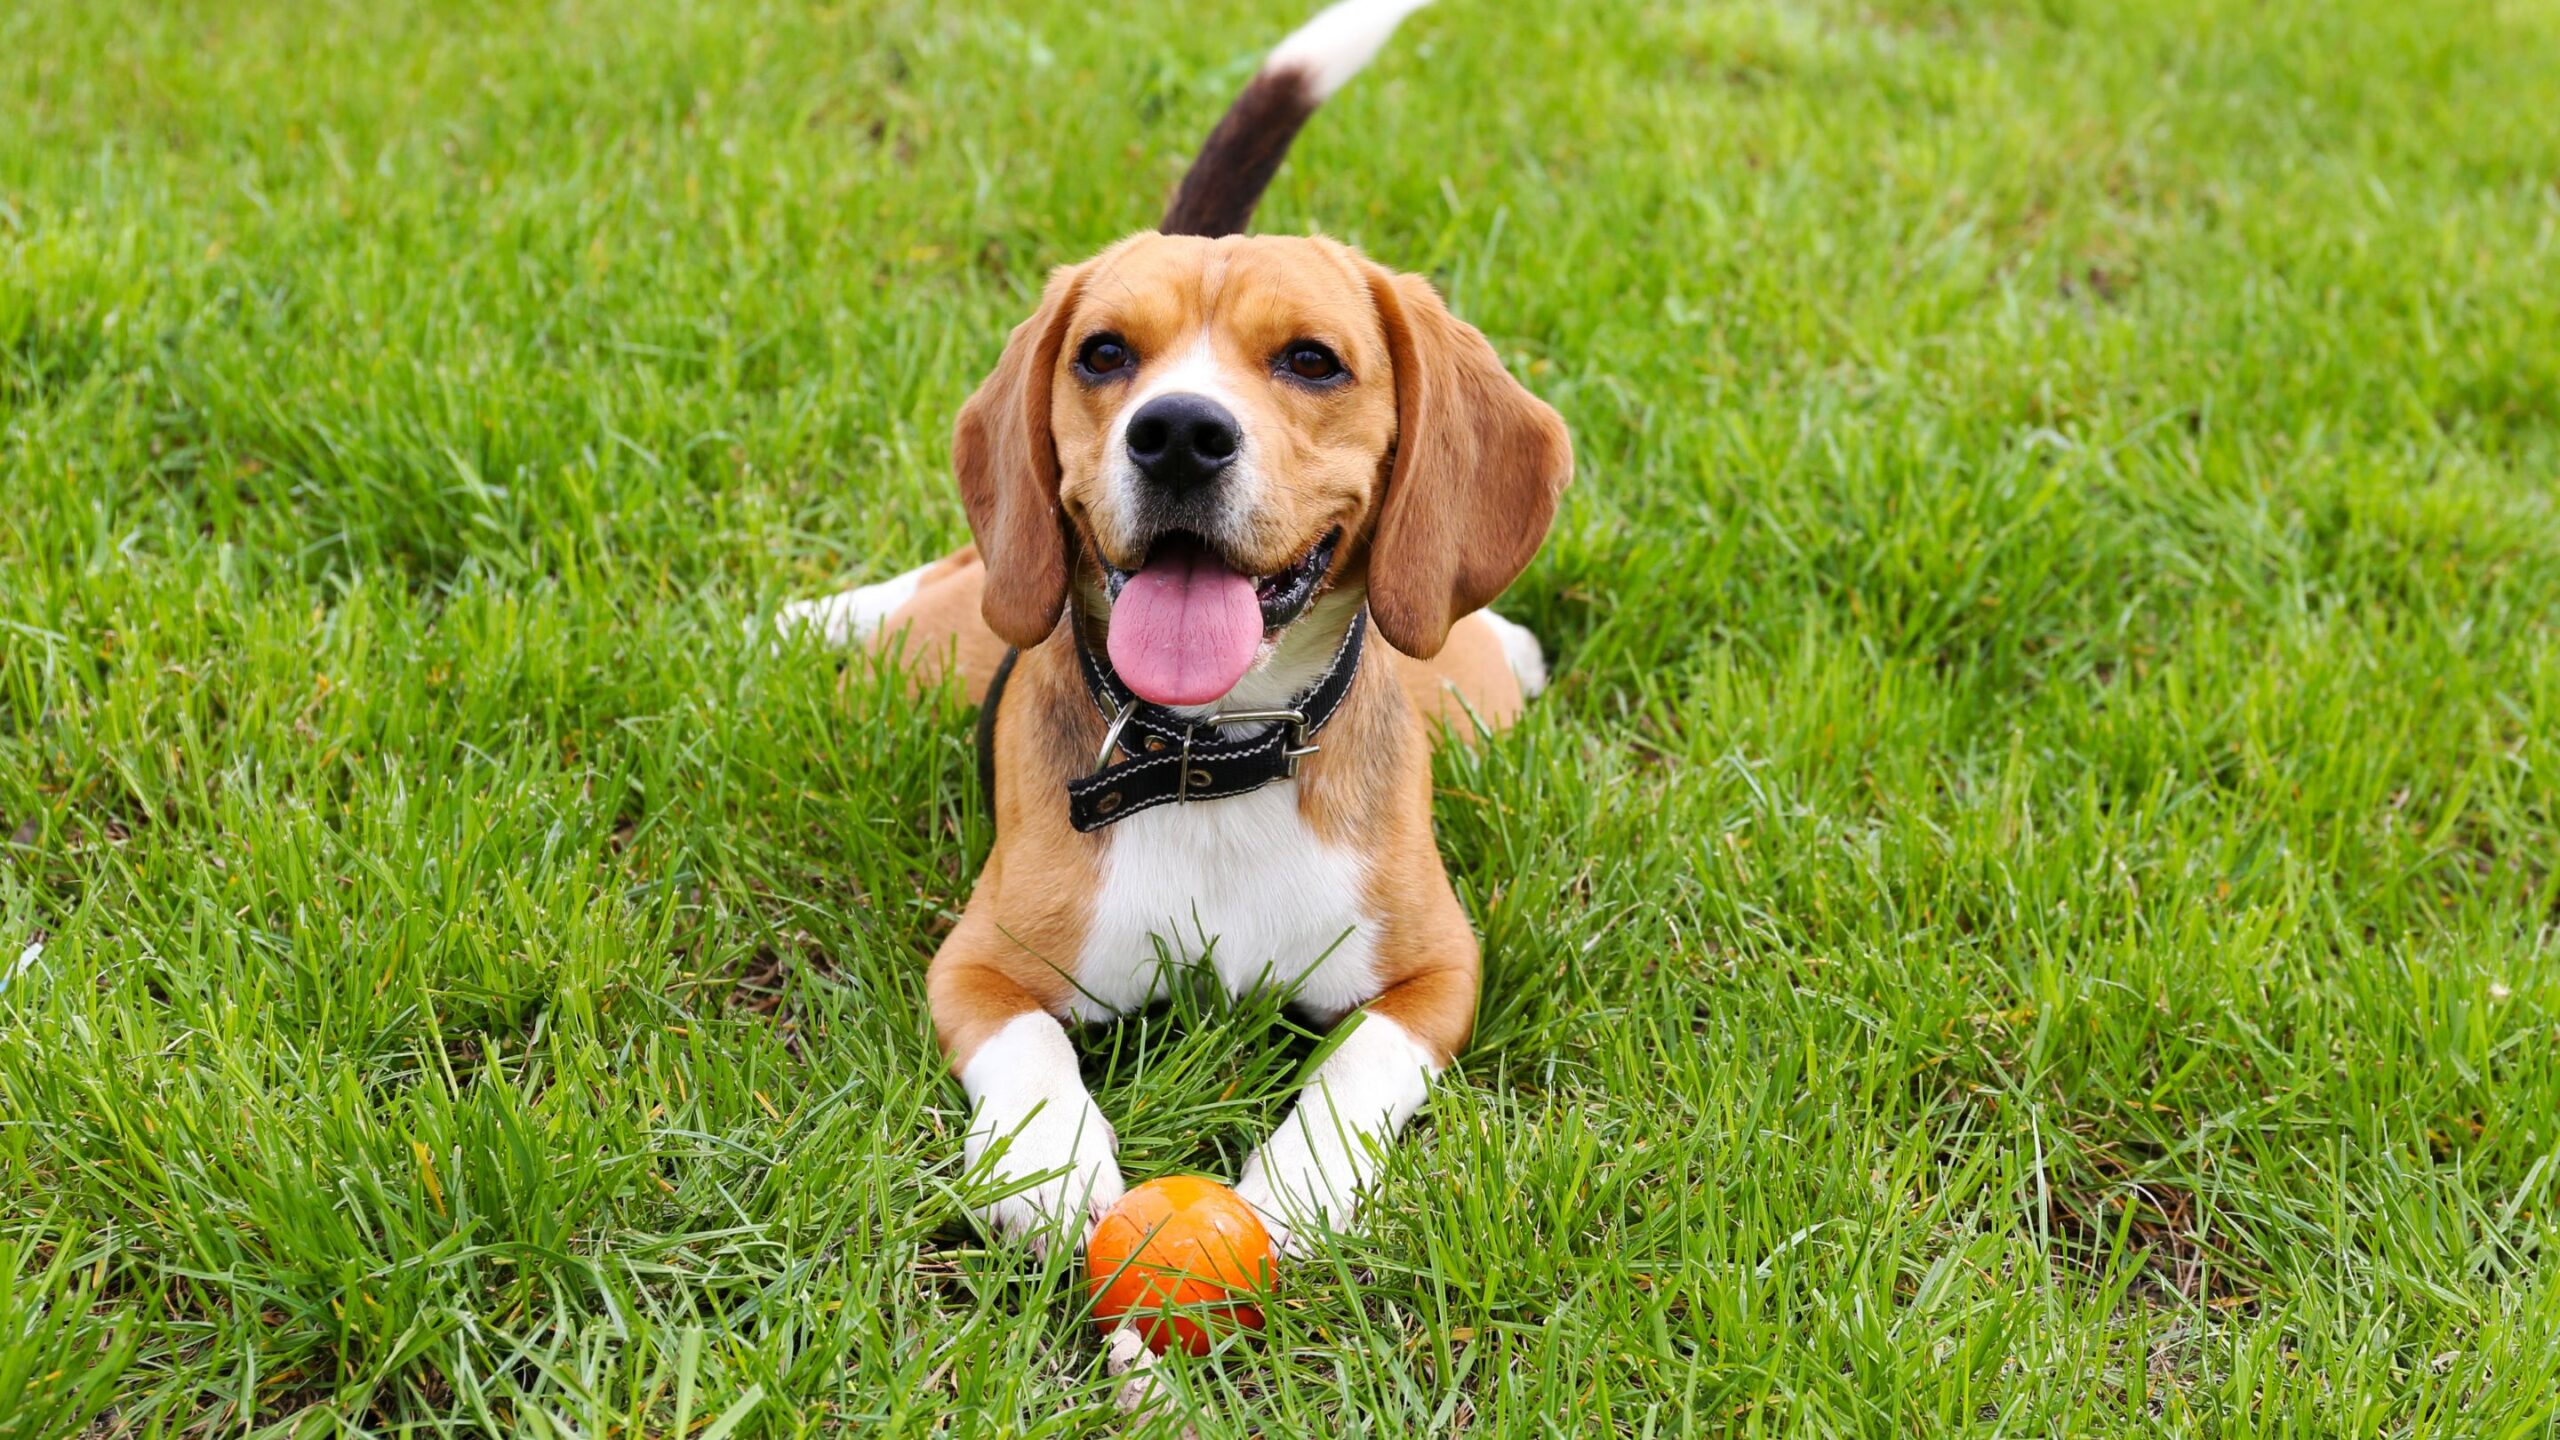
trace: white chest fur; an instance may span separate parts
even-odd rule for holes
[[[1296,782],[1279,781],[1243,796],[1150,809],[1109,828],[1093,910],[1075,978],[1082,993],[1071,1008],[1077,1019],[1094,1019],[1141,1006],[1163,990],[1166,961],[1188,966],[1207,958],[1231,995],[1268,985],[1294,989],[1298,1004],[1328,1019],[1374,996],[1374,921],[1362,908],[1366,865],[1356,851],[1321,840],[1299,815]]]

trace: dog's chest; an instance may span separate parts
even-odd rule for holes
[[[1374,924],[1364,907],[1366,865],[1357,851],[1322,840],[1298,814],[1296,782],[1282,781],[1239,797],[1166,806],[1130,817],[1109,829],[1091,918],[1074,977],[1080,993],[1072,1008],[1078,1018],[1092,1019],[1138,1007],[1162,992],[1166,964],[1189,965],[1208,960],[1231,995],[1268,985],[1295,989],[1295,1002],[1323,1016],[1346,1012],[1374,995]]]

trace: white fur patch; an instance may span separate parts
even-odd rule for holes
[[[888,580],[812,600],[794,602],[783,607],[774,618],[775,628],[786,637],[811,631],[829,646],[843,648],[871,640],[892,614],[914,597],[927,570],[933,568],[928,564]]]
[[[972,1179],[1019,1189],[980,1212],[998,1233],[1081,1241],[1087,1221],[1121,1199],[1124,1184],[1116,1163],[1116,1137],[1083,1084],[1072,1047],[1058,1019],[1042,1012],[1019,1016],[981,1044],[960,1073],[974,1109],[963,1150]]]
[[[1218,404],[1238,420],[1237,451],[1217,483],[1221,501],[1215,529],[1204,538],[1231,545],[1244,539],[1242,522],[1260,507],[1268,486],[1259,465],[1259,445],[1241,418],[1245,410],[1206,332],[1195,338],[1190,347],[1154,373],[1123,404],[1114,418],[1105,450],[1103,474],[1110,503],[1106,513],[1094,517],[1115,532],[1106,541],[1122,532],[1113,519],[1138,515],[1146,504],[1146,480],[1127,451],[1127,432],[1132,420],[1149,402],[1167,394],[1193,394]]]
[[[1359,1197],[1383,1165],[1385,1148],[1423,1102],[1438,1068],[1431,1054],[1392,1018],[1369,1011],[1326,1060],[1267,1143],[1246,1163],[1236,1191],[1263,1216],[1283,1254],[1299,1253],[1304,1231],[1347,1226],[1356,1211]]]
[[[1338,0],[1284,39],[1269,55],[1262,68],[1266,72],[1295,68],[1303,71],[1316,101],[1328,99],[1371,62],[1403,19],[1427,4],[1429,0]]]
[[[1524,698],[1536,698],[1547,686],[1549,678],[1543,649],[1537,637],[1525,627],[1486,609],[1479,613],[1493,628],[1504,652],[1508,665],[1521,685]]]
[[[1086,937],[1074,974],[1080,993],[1070,1007],[1077,1018],[1098,1018],[1136,1008],[1159,994],[1167,977],[1159,956],[1183,965],[1209,958],[1228,993],[1240,995],[1265,985],[1297,985],[1296,1001],[1322,1017],[1342,1014],[1374,995],[1374,923],[1362,906],[1367,866],[1359,852],[1321,840],[1299,815],[1297,782],[1284,779],[1247,794],[1210,801],[1168,804],[1131,816],[1109,827]]]

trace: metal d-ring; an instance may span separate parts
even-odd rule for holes
[[[1093,769],[1098,772],[1107,767],[1118,745],[1119,739],[1135,712],[1138,702],[1133,699],[1121,707],[1119,711],[1108,723]]]

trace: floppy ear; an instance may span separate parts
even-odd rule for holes
[[[1397,650],[1420,659],[1437,654],[1456,620],[1491,601],[1525,568],[1542,543],[1573,468],[1570,436],[1556,412],[1513,380],[1479,330],[1453,317],[1427,281],[1369,266],[1369,284],[1387,336],[1396,382],[1398,437],[1371,550],[1368,603],[1379,630]]]
[[[1059,499],[1060,472],[1051,429],[1051,390],[1066,323],[1082,283],[1083,267],[1063,267],[1051,274],[1037,311],[1014,329],[995,368],[961,408],[954,433],[953,464],[969,523],[986,567],[982,612],[990,628],[1010,644],[1028,649],[1049,637],[1065,604],[1068,581],[1068,544]]]

